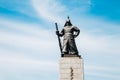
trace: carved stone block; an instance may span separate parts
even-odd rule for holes
[[[60,74],[59,76],[60,80],[84,80],[84,73],[83,66],[84,68],[83,63],[83,61],[81,57],[61,57],[59,63],[59,73],[60,71],[59,75]]]

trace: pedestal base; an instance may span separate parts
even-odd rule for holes
[[[60,58],[59,69],[60,67],[59,72],[60,72],[59,75],[60,73],[59,77],[60,79],[58,80],[84,80],[84,73],[83,66],[83,62],[82,58],[78,57],[62,57]]]

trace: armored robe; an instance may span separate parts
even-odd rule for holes
[[[68,25],[64,26],[64,27],[61,32],[60,35],[60,36],[64,36],[63,41],[62,52],[65,54],[78,54],[78,51],[75,43],[75,39],[79,34],[80,30],[76,27],[71,25]]]

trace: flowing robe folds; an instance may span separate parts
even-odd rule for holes
[[[73,26],[65,26],[62,30],[60,34],[60,36],[64,36],[63,41],[62,52],[66,54],[78,54],[78,51],[75,43],[75,39],[79,34],[80,31],[77,27]]]

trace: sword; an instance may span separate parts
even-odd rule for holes
[[[62,49],[61,40],[59,36],[60,35],[56,35],[58,36],[58,40],[60,49],[61,55],[62,53]],[[56,24],[55,22],[56,30],[57,31],[59,31],[58,28],[57,22]]]

